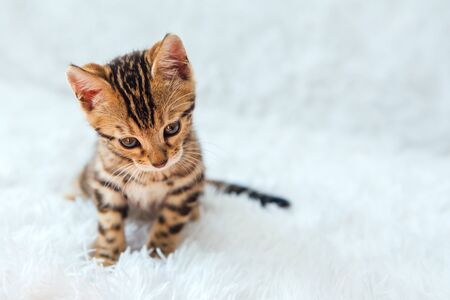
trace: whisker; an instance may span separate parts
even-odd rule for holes
[[[189,103],[187,102],[182,102],[178,103],[178,102],[187,97],[194,95],[196,93],[191,92],[186,94],[185,94],[179,97],[178,98],[171,101],[171,105],[169,107],[170,110],[174,110],[183,105],[185,105]]]

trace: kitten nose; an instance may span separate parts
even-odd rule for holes
[[[153,166],[157,168],[161,168],[165,166],[167,162],[167,159],[163,160],[159,162],[152,163]]]

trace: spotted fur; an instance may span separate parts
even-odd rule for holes
[[[82,66],[70,65],[67,72],[68,80],[90,124],[98,134],[98,141],[94,155],[79,175],[78,186],[82,195],[92,198],[98,210],[98,234],[94,246],[94,256],[106,264],[113,264],[126,247],[124,229],[124,222],[131,209],[147,212],[154,220],[147,242],[149,248],[159,248],[165,256],[174,251],[179,240],[180,234],[186,223],[199,217],[199,199],[206,183],[201,151],[192,123],[195,104],[195,85],[192,69],[181,41],[176,35],[168,35],[149,49],[135,52],[119,57],[104,65],[90,64]],[[285,208],[289,203],[283,199],[262,194],[247,188],[216,181],[207,181],[223,191],[229,193],[247,192],[251,198],[259,199],[262,204],[273,202]],[[124,146],[124,139],[132,138],[138,142],[138,146],[129,148]],[[168,125],[178,130],[175,134],[167,134]]]

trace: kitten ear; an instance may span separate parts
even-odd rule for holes
[[[161,76],[165,79],[173,79],[174,76],[176,76],[183,80],[187,80],[191,77],[192,73],[185,49],[181,40],[177,35],[171,34],[167,34],[164,38],[160,43],[159,49],[153,62],[152,70],[151,71],[152,77]]]
[[[83,108],[88,112],[92,111],[101,100],[100,94],[107,88],[108,84],[105,80],[100,77],[104,72],[103,68],[99,65],[93,64],[88,64],[82,68],[72,64],[68,68],[66,72],[67,79],[73,90],[76,96],[79,100]]]

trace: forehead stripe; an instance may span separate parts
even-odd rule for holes
[[[136,78],[139,94],[139,99],[135,99],[140,101],[139,102],[139,106],[141,109],[141,115],[140,113],[141,120],[145,126],[146,127],[148,127],[149,123],[149,121],[148,123],[150,113],[149,111],[150,109],[146,100],[146,95],[144,91],[144,87],[142,87],[146,84],[142,81],[144,81],[146,76],[143,72],[140,65],[140,56],[136,57],[138,61],[134,66]]]
[[[144,82],[144,92],[148,99],[147,103],[149,107],[150,113],[149,120],[152,127],[154,126],[155,122],[155,107],[154,100],[151,93],[151,86],[150,81],[149,79],[151,75],[147,67],[147,63],[145,55],[145,51],[143,51],[141,55],[139,63],[142,70]]]
[[[123,62],[125,63],[120,70],[121,72],[120,76],[122,80],[123,87],[126,93],[129,97],[133,103],[134,107],[130,107],[137,116],[138,121],[136,123],[139,128],[146,128],[146,122],[144,121],[145,117],[145,107],[140,103],[140,99],[133,94],[132,89],[135,90],[137,78],[139,75],[136,69],[132,68],[132,60],[128,57],[130,60]]]
[[[133,67],[129,64],[127,73],[123,72],[122,71],[123,85],[126,92],[130,97],[133,103],[134,107],[134,113],[138,116],[139,122],[137,125],[141,128],[147,127],[148,111],[143,98],[142,97],[140,82],[140,75],[137,68]],[[137,93],[140,95],[135,95],[132,91],[132,89],[136,91],[136,81],[140,92]]]
[[[138,120],[131,107],[131,105],[130,100],[125,92],[121,86],[117,76],[118,70],[117,66],[115,64],[111,64],[110,66],[112,71],[112,80],[114,87],[118,90],[125,102],[125,103],[127,110],[128,115],[134,120],[137,125],[139,125],[139,124]]]
[[[143,121],[146,125],[148,128],[149,124],[152,128],[153,127],[150,121],[150,107],[149,107],[147,99],[148,95],[145,91],[145,81],[146,75],[142,69],[142,67],[140,63],[140,57],[139,57],[135,67],[139,76],[138,84],[140,99],[141,103],[145,106],[145,110],[146,114],[145,113],[145,118]]]

